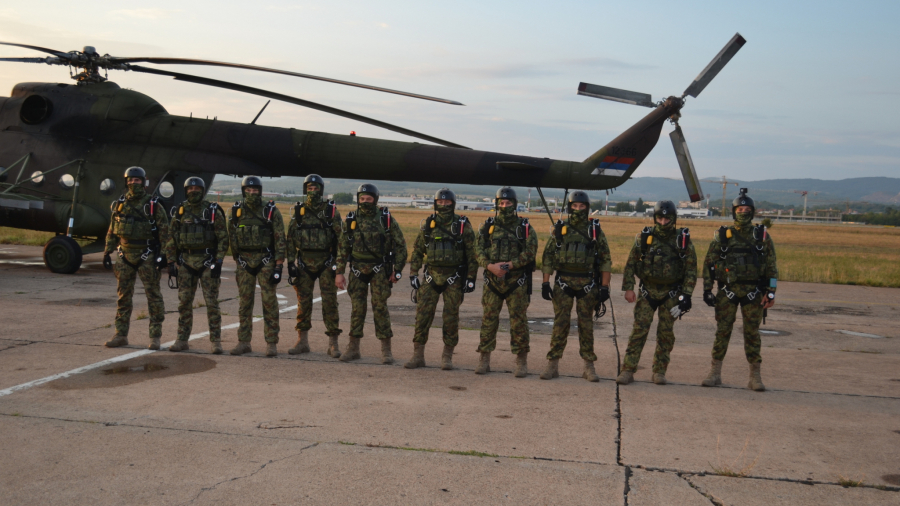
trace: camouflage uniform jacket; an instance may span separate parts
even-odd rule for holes
[[[343,223],[339,212],[335,206],[333,216],[324,215],[329,208],[327,202],[312,202],[306,201],[300,207],[302,213],[298,220],[297,212],[298,206],[293,209],[288,227],[286,256],[288,263],[293,263],[297,258],[308,269],[312,271],[319,271],[327,267],[328,261],[335,262],[338,256],[338,246],[343,230]]]
[[[659,299],[667,296],[673,285],[681,285],[681,293],[688,297],[692,295],[697,279],[697,259],[693,243],[689,241],[685,250],[679,250],[676,243],[678,229],[664,232],[658,224],[652,228],[652,241],[646,252],[642,251],[641,239],[642,235],[638,233],[624,269],[622,291],[634,290],[635,284],[634,277],[638,277],[652,298]]]
[[[136,223],[147,223],[151,216],[150,203],[153,195],[145,194],[136,198],[129,198],[126,193],[123,203],[118,200],[113,201],[110,209],[112,213],[111,220],[106,239],[105,253],[111,253],[116,250],[119,245],[125,245],[129,243],[129,238],[115,234],[114,230],[117,225],[116,220],[126,216],[134,219]],[[165,246],[169,236],[168,217],[163,205],[157,202],[152,212],[152,218],[155,222],[158,232],[160,251]],[[148,240],[152,240],[152,235],[146,232],[147,239],[130,239],[132,243],[148,244]],[[124,252],[140,254],[142,250],[129,248]],[[117,209],[121,205],[121,209]]]
[[[518,254],[509,259],[497,258],[492,258],[492,246],[490,230],[490,226],[487,221],[479,232],[480,236],[476,242],[476,252],[479,266],[485,269],[485,279],[491,282],[499,282],[499,286],[506,286],[506,283],[512,283],[523,274],[524,269],[535,262],[538,245],[537,236],[530,224],[523,226],[527,221],[516,216],[512,220],[502,221],[499,218],[493,222],[495,233],[509,233],[509,230],[525,230],[520,235],[524,235],[524,238],[518,241],[521,245]],[[510,273],[505,276],[505,282],[496,278],[486,267],[490,264],[509,260],[511,265]],[[501,226],[504,230],[498,230]]]
[[[452,214],[448,217],[437,214],[430,216],[434,221],[434,228],[430,227],[431,219],[426,219],[414,243],[410,265],[411,273],[417,273],[424,263],[436,284],[443,285],[448,277],[453,276],[457,271],[466,279],[473,280],[477,278],[478,264],[476,246],[475,233],[468,219]],[[463,254],[463,263],[457,266],[436,266],[429,264],[428,253],[429,242],[440,241],[445,238],[445,243],[450,242],[454,243],[456,251]],[[458,269],[464,265],[465,269]]]
[[[741,280],[729,280],[729,273],[725,269],[727,261],[722,259],[720,236],[718,229],[714,234],[714,238],[707,253],[703,267],[704,281],[704,291],[712,291],[714,281],[720,281],[720,286],[725,285],[739,297],[743,297],[757,288],[775,293],[776,289],[774,281],[778,276],[775,247],[771,238],[766,231],[764,239],[760,241],[754,238],[754,226],[750,225],[742,228],[735,224],[729,228],[721,227],[731,232],[732,238],[727,238],[724,245],[729,251],[725,256],[740,255],[738,250],[753,248],[759,251],[755,258],[760,261],[753,279]],[[757,231],[757,235],[763,231],[761,225]],[[710,269],[715,267],[715,276]],[[729,270],[734,266],[728,265]]]
[[[611,272],[611,256],[608,243],[604,234],[598,225],[597,229],[598,234],[592,251],[587,251],[587,261],[586,270],[595,276],[599,276],[601,272]],[[566,255],[565,244],[557,242],[557,238],[552,233],[546,243],[542,258],[542,273],[551,275],[558,270],[565,270]],[[570,220],[566,220],[563,224],[566,228],[566,237],[570,234],[578,234],[576,237],[587,242],[590,238],[590,221],[576,225],[572,224]],[[591,282],[591,278],[561,274],[560,278],[564,283],[582,286]]]
[[[227,217],[224,211],[219,205],[204,200],[196,204],[191,204],[186,201],[179,206],[173,207],[171,211],[170,236],[165,246],[165,253],[169,263],[176,263],[180,255],[186,264],[195,269],[200,269],[209,258],[209,254],[205,252],[192,252],[198,249],[204,249],[208,247],[216,253],[215,260],[221,262],[224,258],[229,247],[229,240],[227,226]],[[207,244],[193,246],[184,244],[187,239],[197,241],[196,237],[187,237],[187,227],[192,227],[191,234],[203,234],[212,231],[215,238],[207,236],[203,238]]]
[[[266,225],[267,203],[253,209],[245,203],[240,203],[241,217],[230,216],[228,227],[232,256],[237,263],[239,255],[252,268],[258,267],[263,259],[270,255],[273,261],[284,260],[286,247],[285,230],[282,216],[279,210],[274,205],[271,209],[270,225]],[[242,251],[247,245],[242,244],[237,230],[249,223],[253,223],[263,227],[271,226],[272,238],[270,248],[272,252],[252,251]]]
[[[387,208],[376,208],[375,212],[370,215],[356,213],[353,218],[356,223],[355,230],[345,224],[339,244],[336,274],[343,275],[348,263],[363,274],[369,274],[373,272],[375,267],[383,264],[386,256],[393,252],[393,266],[387,265],[383,266],[389,276],[392,269],[400,273],[407,261],[407,251],[405,239],[400,226],[390,217],[389,232],[385,230],[382,214]]]

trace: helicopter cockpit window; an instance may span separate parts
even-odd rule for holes
[[[100,182],[100,191],[105,195],[109,195],[114,191],[116,186],[113,180],[109,178],[107,178]]]
[[[31,176],[31,181],[34,186],[40,186],[44,181],[44,176],[42,172],[40,171],[35,171]]]
[[[168,181],[163,181],[159,186],[158,190],[160,195],[164,198],[169,198],[173,196],[175,191],[174,187],[172,183]]]
[[[75,184],[75,178],[70,174],[65,174],[60,177],[59,182],[60,187],[65,190],[68,190],[73,188]]]
[[[23,122],[30,125],[38,124],[46,120],[52,114],[52,103],[45,97],[38,95],[31,95],[23,101],[20,111],[20,117]]]

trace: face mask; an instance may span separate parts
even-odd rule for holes
[[[373,202],[367,202],[365,203],[360,203],[359,206],[360,214],[368,216],[374,215],[376,208],[376,204]]]
[[[668,224],[663,225],[657,222],[655,222],[657,230],[661,232],[666,233],[671,232],[675,227],[675,223],[673,220],[669,220]]]
[[[454,210],[454,206],[452,205],[446,205],[442,206],[436,206],[436,210],[438,215],[441,215],[446,216],[452,214]]]
[[[735,223],[740,226],[750,225],[753,217],[753,213],[736,213]]]
[[[317,190],[315,191],[311,191],[307,192],[306,197],[307,202],[311,204],[321,202],[323,194],[321,190]]]
[[[129,196],[136,197],[143,196],[145,192],[143,184],[127,184]]]
[[[586,221],[589,213],[588,209],[583,209],[581,210],[573,210],[569,213],[569,217],[570,221],[580,223]]]
[[[499,208],[498,215],[501,220],[507,220],[515,217],[516,213],[515,206],[509,206],[507,207],[503,207]]]
[[[245,202],[248,206],[253,207],[257,207],[261,205],[262,198],[260,194],[247,194],[245,198]]]
[[[200,203],[203,197],[203,193],[197,191],[187,192],[187,201],[192,204],[196,204]]]

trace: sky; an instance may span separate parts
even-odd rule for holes
[[[778,178],[839,179],[876,176],[900,177],[900,32],[894,25],[900,17],[900,2],[772,1],[595,2],[497,1],[415,2],[393,1],[174,1],[138,2],[93,0],[88,8],[72,8],[71,2],[45,0],[0,7],[0,40],[43,46],[67,52],[92,44],[100,54],[198,58],[278,68],[456,100],[466,106],[454,106],[291,77],[231,69],[191,66],[159,66],[168,70],[231,81],[337,107],[482,150],[581,161],[647,114],[650,109],[575,95],[579,81],[650,93],[654,100],[679,95],[737,31],[748,42],[698,98],[688,98],[681,122],[700,178],[725,176],[747,181]],[[171,113],[249,123],[265,102],[264,98],[159,77],[114,71],[109,80],[154,97]],[[259,124],[399,140],[413,140],[375,127],[285,103],[272,102],[259,119]],[[0,95],[19,82],[68,82],[66,67],[0,62]],[[665,126],[659,143],[634,176],[681,177]],[[27,49],[0,47],[0,56],[43,56]]]

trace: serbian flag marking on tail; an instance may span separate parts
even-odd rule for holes
[[[609,176],[621,177],[626,173],[630,166],[635,160],[634,158],[627,158],[612,156],[606,156],[598,167],[601,170],[601,174]]]

